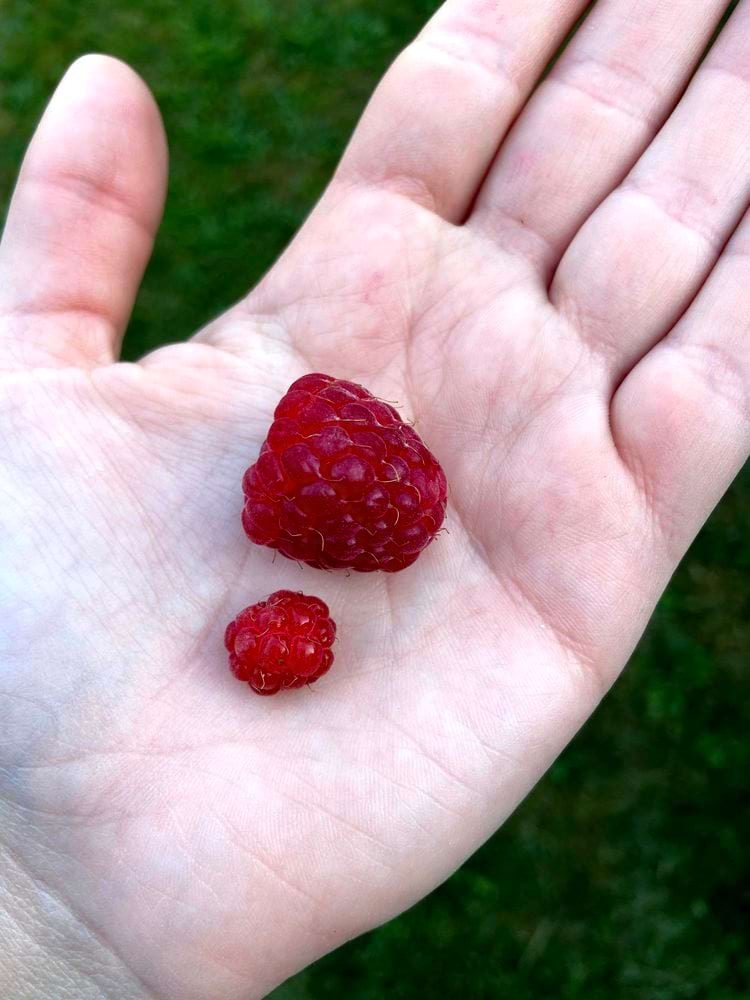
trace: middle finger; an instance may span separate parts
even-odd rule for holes
[[[471,223],[502,245],[512,241],[519,226],[535,238],[522,240],[521,246],[532,249],[536,264],[548,275],[590,213],[623,178],[674,107],[727,5],[723,0],[600,0],[561,58],[534,95],[502,147],[480,194]]]

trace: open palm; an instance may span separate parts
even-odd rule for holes
[[[124,65],[100,56],[80,60],[64,79],[31,145],[12,204],[0,256],[2,497],[0,857],[20,922],[46,950],[58,992],[77,976],[76,996],[154,996],[195,1000],[256,997],[325,951],[407,907],[448,875],[512,810],[586,718],[623,666],[681,555],[745,458],[748,447],[750,248],[750,119],[745,68],[750,50],[750,8],[743,4],[680,99],[724,8],[724,1],[602,0],[544,83],[530,95],[546,63],[585,5],[581,0],[450,0],[390,71],[367,112],[333,182],[297,239],[258,289],[187,343],[161,349],[134,365],[116,362],[118,346],[161,213],[166,156],[158,114],[142,83]],[[325,574],[251,546],[242,532],[240,478],[262,442],[275,402],[293,379],[315,369],[353,379],[400,406],[444,465],[451,488],[447,529],[414,566],[396,576]],[[318,594],[328,602],[339,625],[336,666],[312,689],[260,700],[230,677],[222,644],[223,626],[239,609],[282,587]],[[32,995],[40,974],[32,965],[19,975]],[[11,935],[10,954],[23,953],[25,937]]]

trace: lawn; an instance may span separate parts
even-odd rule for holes
[[[405,915],[331,955],[278,991],[278,998],[485,998],[588,1000],[746,1000],[750,994],[750,815],[747,808],[750,767],[750,535],[750,476],[746,471],[708,524],[672,583],[622,683],[507,825],[438,891]],[[171,145],[171,186],[164,224],[126,342],[129,358],[165,341],[180,339],[245,292],[284,247],[320,192],[375,81],[390,59],[435,7],[427,0],[327,0],[326,4],[288,0],[112,0],[7,0],[0,8],[0,181],[7,196],[26,141],[51,89],[68,62],[83,51],[104,50],[130,61],[152,86],[163,111]]]

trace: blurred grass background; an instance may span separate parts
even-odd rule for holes
[[[750,670],[750,476],[746,471],[710,522],[677,574],[623,682],[510,822],[444,886],[408,913],[330,956],[277,991],[277,1000],[488,997],[578,1000],[747,1000],[750,996],[750,818],[747,807],[750,778]],[[0,179],[6,199],[26,143],[47,98],[69,61],[87,50],[107,51],[132,63],[149,82],[162,108],[171,145],[171,181],[166,216],[125,346],[131,358],[160,343],[182,338],[241,295],[272,262],[317,198],[378,75],[437,5],[433,0],[327,0],[326,4],[289,0],[112,0],[4,0],[0,8]]]

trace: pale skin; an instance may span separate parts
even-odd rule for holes
[[[124,65],[103,55],[83,58],[64,77],[34,137],[19,177],[0,250],[0,653],[0,996],[18,998],[240,1000],[258,997],[320,955],[406,908],[444,879],[503,822],[574,734],[622,670],[676,564],[748,455],[750,434],[750,4],[742,3],[699,70],[698,63],[725,6],[718,0],[601,0],[545,83],[533,89],[549,58],[585,6],[580,0],[449,0],[381,83],[329,188],[289,250],[258,288],[195,337],[130,364],[118,363],[119,346],[162,210],[168,159],[159,114],[144,84]],[[447,532],[403,575],[339,575],[297,566],[247,542],[240,525],[242,471],[256,456],[277,400],[293,379],[311,370],[353,379],[400,406],[444,464],[451,490]],[[317,594],[329,603],[339,626],[335,668],[311,689],[260,700],[228,674],[222,642],[224,625],[239,609],[282,587]]]

